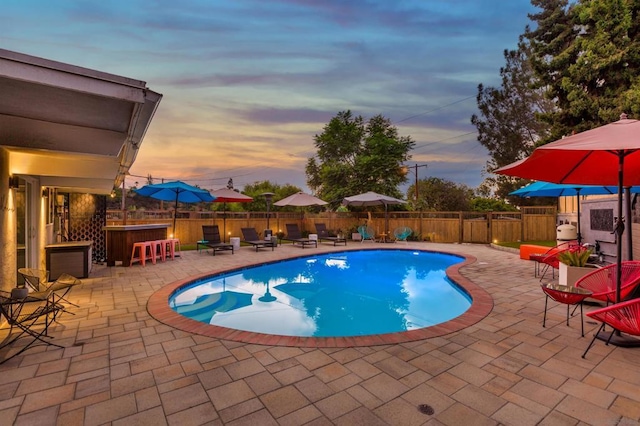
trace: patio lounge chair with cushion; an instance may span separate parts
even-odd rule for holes
[[[395,229],[394,232],[395,241],[403,241],[407,244],[407,239],[412,233],[412,229],[406,226],[402,226]]]
[[[322,241],[324,240],[333,242],[333,245],[342,244],[346,245],[347,241],[345,237],[341,236],[331,236],[324,223],[316,223],[315,225],[318,237],[318,240]]]
[[[595,269],[594,272],[589,273],[576,281],[575,286],[592,291],[591,298],[599,300],[607,304],[615,302],[617,275],[617,264],[612,264],[601,268]],[[622,261],[622,265],[621,287],[620,300],[623,301],[629,296],[640,283],[640,261]]]
[[[372,226],[362,225],[358,227],[358,232],[361,236],[361,242],[365,242],[363,241],[368,240],[375,242],[375,231]]]
[[[317,249],[317,240],[312,240],[307,238],[303,238],[299,228],[297,224],[286,224],[287,234],[281,240],[291,241],[294,245],[299,243],[303,249],[306,245],[314,245]]]
[[[243,241],[255,247],[257,252],[261,247],[271,247],[273,251],[277,244],[277,240],[275,236],[272,237],[271,240],[264,240],[259,238],[257,231],[253,228],[240,228],[243,236]]]
[[[203,240],[197,243],[198,247],[210,248],[214,252],[211,254],[215,255],[217,251],[222,251],[231,250],[233,255],[234,249],[233,244],[229,243],[225,243],[221,241],[219,229],[217,225],[202,225],[203,233]]]
[[[628,301],[612,305],[586,313],[586,315],[602,323],[599,329],[594,335],[592,340],[582,356],[584,358],[598,336],[603,330],[606,325],[610,325],[613,329],[606,342],[607,346],[616,331],[634,336],[640,336],[640,298],[635,298]],[[630,341],[624,346],[640,346],[640,340],[636,341]]]

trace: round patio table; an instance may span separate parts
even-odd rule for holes
[[[592,291],[583,288],[570,286],[561,285],[553,283],[542,284],[541,287],[546,296],[545,299],[545,308],[543,320],[543,327],[546,326],[547,303],[549,298],[559,303],[567,305],[567,312],[566,325],[569,326],[569,319],[570,315],[569,310],[571,305],[580,305],[581,327],[582,337],[584,337],[583,310],[583,301],[588,297],[592,295]]]

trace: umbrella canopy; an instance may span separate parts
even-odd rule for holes
[[[512,192],[508,195],[516,195],[522,197],[556,197],[565,196],[588,195],[602,195],[617,194],[617,186],[611,186],[585,185],[559,184],[548,182],[538,181],[525,186]]]
[[[187,184],[181,181],[174,181],[158,184],[150,184],[134,191],[142,196],[147,196],[164,201],[175,201],[175,207],[173,223],[173,229],[175,234],[176,217],[178,202],[188,203],[207,202],[215,201],[215,197],[210,194],[209,191]]]
[[[568,184],[561,184],[539,181],[530,184],[512,192],[508,195],[516,195],[522,197],[549,197],[574,196],[578,196],[577,209],[577,235],[578,243],[582,242],[580,215],[580,204],[579,195],[611,195],[617,193],[617,186],[611,186],[586,185]],[[632,192],[640,192],[640,187],[633,187]]]
[[[311,206],[322,206],[328,204],[328,202],[322,200],[312,195],[302,192],[298,192],[278,201],[272,205],[280,207],[289,206],[302,207]],[[305,222],[304,221],[304,211],[302,215],[301,223]]]
[[[320,206],[328,204],[327,202],[320,199],[312,195],[302,192],[298,192],[287,197],[274,203],[273,205],[281,207],[288,206],[295,206],[299,207],[312,206]]]
[[[385,209],[385,232],[388,233],[388,205],[401,204],[407,203],[404,201],[396,198],[370,191],[368,192],[344,198],[343,203],[344,205],[359,206],[369,206],[384,205]]]
[[[623,113],[619,121],[590,130],[569,136],[557,141],[539,147],[528,157],[496,170],[500,174],[564,184],[595,185],[617,185],[618,203],[618,219],[615,225],[617,248],[617,263],[616,302],[620,302],[620,293],[622,261],[622,235],[624,231],[623,214],[623,187],[629,187],[640,184],[640,121],[629,119]]]
[[[215,198],[214,202],[222,202],[223,204],[224,215],[223,216],[223,242],[226,242],[226,202],[251,202],[253,198],[236,191],[227,187],[224,187],[213,191],[211,193]]]

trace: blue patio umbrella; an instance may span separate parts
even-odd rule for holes
[[[537,181],[512,192],[508,194],[523,197],[549,197],[574,196],[578,196],[577,211],[577,235],[578,243],[581,243],[580,214],[580,208],[579,195],[612,195],[617,194],[618,190],[616,186],[581,185],[567,184],[560,184],[541,181]],[[640,193],[640,187],[631,187],[631,192],[636,193]]]
[[[173,181],[164,183],[146,185],[139,189],[135,190],[136,193],[144,196],[148,196],[163,201],[175,201],[175,206],[173,222],[173,229],[175,234],[176,217],[178,202],[188,203],[207,202],[213,202],[216,198],[209,193],[209,191],[187,184],[181,181]]]

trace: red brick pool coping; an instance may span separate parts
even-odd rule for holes
[[[443,336],[466,328],[478,322],[487,316],[493,308],[493,299],[484,289],[461,275],[460,269],[477,261],[474,256],[439,251],[437,252],[465,258],[463,262],[453,265],[446,270],[447,276],[466,291],[472,299],[472,303],[469,309],[461,315],[447,322],[428,327],[401,332],[361,336],[335,337],[305,337],[276,335],[239,330],[203,323],[186,317],[172,310],[169,305],[169,298],[180,288],[198,279],[233,271],[239,268],[230,268],[229,270],[189,277],[169,284],[152,294],[147,303],[147,310],[150,315],[161,323],[186,332],[221,339],[261,345],[318,348],[329,347],[338,348],[381,345],[402,343]],[[249,264],[244,267],[257,266],[263,264],[262,263]]]

